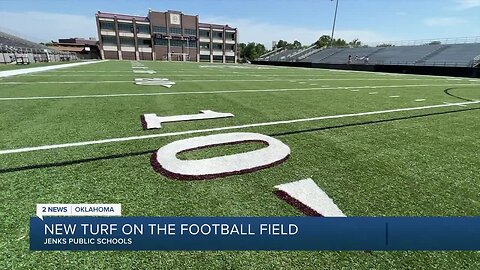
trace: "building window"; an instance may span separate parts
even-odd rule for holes
[[[213,61],[216,62],[223,62],[223,56],[213,56]]]
[[[151,40],[149,39],[138,39],[138,46],[141,47],[151,47]]]
[[[128,45],[133,46],[135,45],[134,40],[133,38],[129,37],[120,37],[120,44],[123,45]]]
[[[197,48],[197,42],[193,41],[188,41],[187,46],[190,48]]]
[[[210,48],[210,43],[200,43],[200,49],[202,49],[209,50]]]
[[[223,39],[223,33],[221,32],[213,32],[213,38],[216,39]]]
[[[149,25],[145,25],[137,24],[137,33],[144,34],[150,34],[150,27]]]
[[[210,55],[200,55],[200,61],[210,61]]]
[[[199,32],[199,36],[202,37],[209,38],[210,36],[210,31],[204,30],[200,30]]]
[[[222,44],[213,44],[213,50],[222,50],[223,48]]]
[[[167,33],[167,28],[163,26],[153,26],[153,32],[156,33]]]
[[[229,40],[235,40],[235,33],[226,33],[226,39]]]
[[[226,51],[234,51],[234,45],[232,45],[228,44],[227,46],[226,44]]]
[[[117,38],[114,36],[102,36],[102,39],[103,45],[115,45],[116,47],[117,43]]]
[[[182,47],[185,43],[186,45],[186,42],[181,40],[171,40],[170,45],[176,47]]]
[[[171,27],[170,30],[170,34],[175,34],[182,35],[182,30],[181,28]]]
[[[155,39],[154,42],[155,45],[164,46],[168,46],[168,40],[166,39]]]
[[[197,33],[196,29],[186,29],[184,30],[185,34],[186,35],[195,36],[197,35],[196,31]]]
[[[124,32],[133,33],[133,24],[127,23],[118,23],[118,26],[119,32]]]
[[[114,22],[104,21],[100,21],[100,29],[103,30],[115,31],[115,26]]]

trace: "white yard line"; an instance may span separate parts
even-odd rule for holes
[[[133,81],[123,80],[112,80],[96,81],[89,80],[91,81],[29,81],[21,82],[15,81],[5,82],[1,82],[0,85],[21,85],[44,84],[91,84],[114,83],[127,83]],[[209,79],[187,80],[177,80],[176,78],[175,82],[286,82],[284,81],[294,82],[289,80],[273,79]],[[333,79],[303,79],[309,81],[357,81],[361,78],[347,79],[340,79],[337,78]],[[418,79],[389,79],[388,81],[418,81]],[[362,79],[362,81],[387,81],[386,79]],[[301,84],[306,84],[307,82],[303,81],[297,83]],[[141,76],[151,75],[149,73],[145,73]],[[161,74],[165,77],[173,77],[175,76],[170,76]],[[132,74],[133,75],[128,76],[132,78],[136,76]],[[113,75],[110,77],[119,77],[114,75]]]
[[[143,96],[151,96],[174,95],[206,94],[215,94],[238,93],[246,93],[269,92],[277,92],[300,91],[330,90],[366,89],[391,88],[425,87],[466,86],[479,86],[476,84],[456,84],[436,85],[427,84],[423,85],[398,85],[376,86],[363,86],[341,87],[326,87],[304,88],[295,88],[273,89],[256,89],[234,90],[206,91],[171,92],[134,93],[114,94],[79,95],[57,96],[42,96],[20,97],[0,97],[0,101],[30,100],[66,99],[87,98],[101,98],[120,97]]]
[[[30,68],[11,70],[4,71],[0,71],[0,77],[7,77],[32,73],[48,71],[59,69],[68,68],[86,65],[104,62],[108,60],[103,60],[99,61],[93,61],[74,63],[56,65],[40,67]]]
[[[52,145],[47,145],[32,147],[3,150],[0,150],[0,155],[18,153],[29,152],[62,148],[66,148],[111,143],[155,138],[176,136],[210,132],[216,132],[221,131],[241,129],[255,127],[269,126],[287,124],[333,119],[352,117],[375,115],[391,113],[431,109],[474,104],[480,103],[480,101],[474,101],[470,102],[466,102],[434,105],[418,107],[403,108],[386,110],[357,113],[334,115],[290,120],[267,122],[250,124],[235,126],[231,126],[207,129],[195,130],[158,134],[117,138],[71,143]]]

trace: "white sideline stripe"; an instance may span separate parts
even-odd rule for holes
[[[42,84],[86,84],[115,83],[132,83],[132,80],[128,81],[112,80],[114,81],[109,80],[111,81],[57,81],[59,82],[51,81],[42,81],[22,82],[4,82],[0,83],[2,85],[23,85]]]
[[[395,109],[357,113],[345,114],[299,119],[269,122],[249,124],[244,125],[223,127],[207,129],[185,131],[168,133],[118,138],[105,139],[101,140],[70,143],[54,145],[48,145],[14,149],[4,150],[0,150],[0,154],[6,154],[28,152],[61,148],[77,147],[81,146],[101,144],[130,141],[173,136],[212,132],[248,128],[296,123],[314,121],[329,119],[336,119],[350,117],[374,115],[390,113],[430,109],[473,104],[478,104],[480,101],[471,101],[473,102],[468,102],[434,105],[426,106]]]
[[[290,196],[300,202],[304,205],[312,209],[316,212],[320,214],[324,217],[346,217],[346,216],[333,201],[311,178],[307,178],[307,179],[275,186],[275,188],[281,191],[285,192]]]
[[[60,96],[45,96],[23,97],[0,97],[0,101],[27,100],[66,99],[83,98],[99,98],[118,97],[141,96],[150,96],[173,95],[202,94],[215,94],[236,93],[275,92],[302,91],[328,90],[359,89],[395,88],[420,87],[442,86],[440,87],[451,86],[477,86],[477,84],[458,84],[436,85],[426,84],[428,85],[399,85],[377,86],[363,86],[341,87],[327,87],[305,88],[295,88],[273,89],[256,89],[234,90],[206,91],[173,92],[163,92],[141,93],[110,94],[84,95]]]
[[[0,71],[0,77],[7,77],[25,74],[29,74],[31,73],[47,71],[73,67],[85,65],[97,63],[101,63],[106,61],[108,60],[102,60],[100,61],[92,61],[76,63],[64,64],[48,66],[31,68],[20,69],[4,71]]]

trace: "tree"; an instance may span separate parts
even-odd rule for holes
[[[254,59],[259,57],[267,52],[267,51],[264,45],[260,43],[256,44],[255,47],[256,57]]]
[[[317,48],[328,47],[330,45],[331,37],[327,35],[322,35],[318,40],[318,41],[314,43],[317,47]]]
[[[259,57],[267,52],[266,48],[265,48],[264,44],[251,42],[247,44],[242,43],[238,44],[238,48],[240,52],[240,57],[244,60],[253,60]]]
[[[239,43],[237,46],[238,54],[239,52],[239,57],[243,59],[244,57],[245,59],[245,52],[246,44],[244,43]]]
[[[283,40],[279,40],[277,43],[277,46],[276,44],[275,49],[282,48],[286,48],[288,46],[288,42]]]
[[[347,46],[347,42],[345,40],[338,38],[340,39],[334,39],[333,44],[334,47],[345,47]]]
[[[300,42],[297,40],[296,39],[293,43],[293,49],[298,49],[302,48],[302,46],[301,42]]]
[[[361,45],[361,40],[360,42],[358,38],[356,39],[355,39],[350,42],[349,41],[349,46],[352,47],[360,47]]]

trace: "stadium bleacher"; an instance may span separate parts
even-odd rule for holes
[[[37,43],[33,42],[27,40],[4,32],[0,32],[0,64],[16,63],[19,64],[27,64],[35,62],[46,62],[67,61],[76,60],[78,59],[75,54],[58,51]]]
[[[291,60],[290,57],[302,51],[302,49],[293,49],[289,50],[284,50],[276,54],[270,56],[265,58],[265,60],[270,61],[289,61]]]
[[[318,49],[314,50],[310,47],[304,51],[298,50],[285,50],[280,53],[261,59],[267,61],[277,61],[304,62],[334,64],[368,64],[391,65],[411,65],[434,66],[447,66],[470,67],[479,65],[480,51],[480,43],[470,43],[468,44],[442,44],[420,45],[381,47],[336,48],[332,48]]]
[[[325,49],[321,50],[316,53],[309,56],[303,59],[302,62],[323,62],[323,60],[336,54],[341,52],[342,51],[346,49],[344,48],[332,48],[328,49]]]
[[[465,44],[449,45],[440,53],[433,55],[425,60],[425,65],[429,65],[452,66],[473,66],[475,57],[480,56],[480,44],[475,43],[473,44]]]

